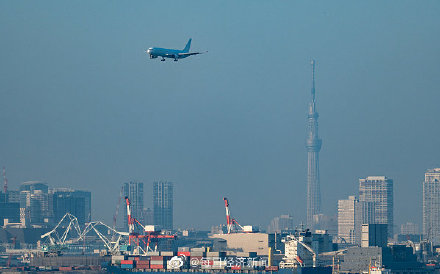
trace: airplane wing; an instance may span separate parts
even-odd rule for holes
[[[188,56],[200,54],[206,53],[204,52],[192,52],[190,53],[180,53],[177,55],[182,56],[186,56],[184,57]]]

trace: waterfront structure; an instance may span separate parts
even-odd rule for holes
[[[129,198],[131,207],[131,215],[137,219],[142,223],[144,221],[142,217],[143,216],[144,202],[144,186],[143,182],[129,181],[131,182],[124,183],[123,188],[123,195]],[[125,205],[124,208],[124,223],[123,221],[125,231],[128,231],[127,212]]]
[[[313,216],[321,213],[321,200],[320,187],[319,164],[319,153],[321,149],[322,141],[318,135],[318,112],[316,111],[315,90],[315,62],[313,59],[311,63],[312,67],[312,77],[311,100],[309,104],[308,119],[308,134],[306,142],[306,146],[308,157],[307,182],[307,225],[311,228],[313,225]]]
[[[364,179],[359,179],[359,201],[364,202],[369,202],[373,204],[374,210],[374,216],[370,216],[372,221],[368,223],[381,224],[388,224],[388,236],[389,238],[393,237],[393,224],[394,226],[393,217],[393,180],[388,178],[384,176],[369,176]]]
[[[295,227],[293,218],[291,215],[287,214],[288,215],[282,215],[273,219],[272,220],[268,228],[268,233],[279,233],[289,231],[294,231]]]
[[[159,226],[163,229],[173,230],[173,183],[165,181],[158,181],[153,183],[153,204],[154,220],[154,224]]]
[[[423,236],[425,240],[429,240],[435,244],[440,244],[440,168],[436,168],[427,170],[425,174],[425,179],[423,183]]]

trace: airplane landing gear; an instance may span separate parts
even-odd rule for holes
[[[161,61],[165,61],[165,58],[162,58]]]

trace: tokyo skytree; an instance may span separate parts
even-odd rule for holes
[[[306,146],[308,157],[307,184],[307,226],[311,228],[313,225],[313,219],[315,214],[320,214],[321,212],[320,178],[319,173],[319,154],[322,144],[322,140],[318,136],[318,119],[319,115],[316,111],[315,92],[315,60],[311,60],[312,70],[312,77],[311,100],[309,104],[308,119],[307,117],[308,124]]]

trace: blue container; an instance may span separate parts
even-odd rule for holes
[[[133,269],[133,265],[131,264],[121,264],[121,268],[126,269]]]

